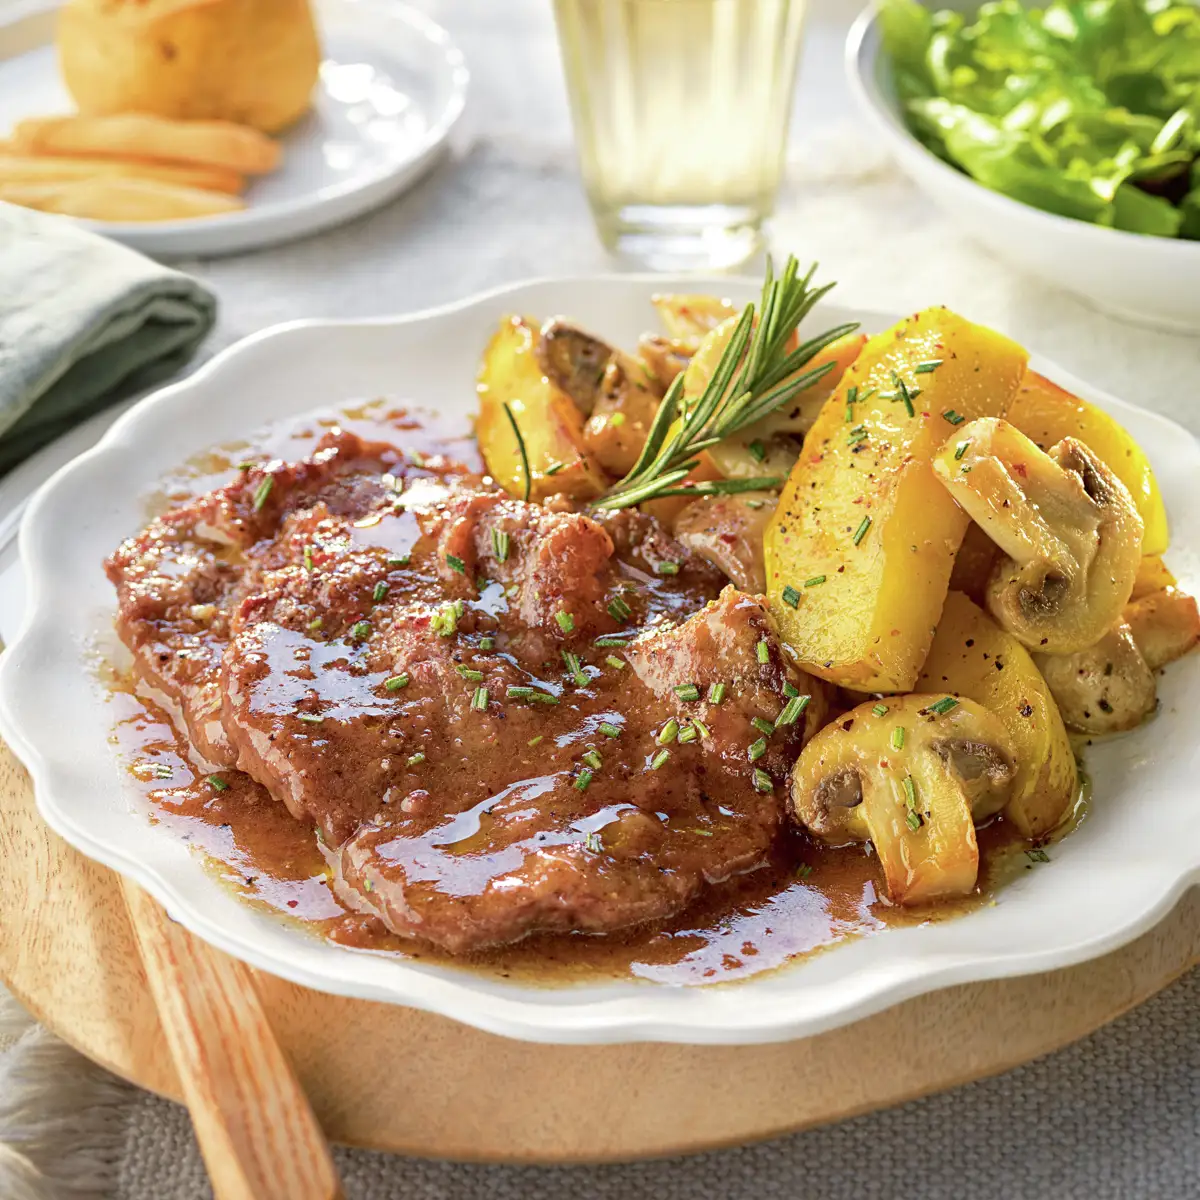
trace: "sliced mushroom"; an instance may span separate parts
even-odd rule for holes
[[[664,391],[687,367],[698,345],[698,339],[674,339],[652,334],[644,334],[638,341],[638,355]]]
[[[1000,811],[1009,798],[1015,776],[1013,745],[1000,719],[972,701],[924,693],[864,703],[830,723],[805,747],[793,770],[789,801],[791,816],[821,839],[832,844],[871,841],[881,864],[891,899],[903,905],[972,892],[979,871],[975,824]]]
[[[1142,723],[1155,709],[1157,696],[1154,675],[1135,642],[1128,624],[1122,620],[1092,646],[1068,655],[1034,655],[1035,660],[1067,726],[1083,733],[1106,734],[1131,729]]]
[[[1200,616],[1195,598],[1174,587],[1167,587],[1136,600],[1125,607],[1124,618],[1130,628],[1133,639],[1149,667],[1156,670],[1181,657],[1200,642]]]
[[[749,492],[740,494],[704,497],[691,502],[676,518],[673,531],[676,540],[719,568],[739,590],[755,594],[763,593],[766,585],[763,546],[763,533],[775,509],[778,497],[770,492]]]
[[[641,362],[558,317],[544,324],[537,348],[538,363],[548,379],[571,399],[587,418],[582,437],[584,450],[611,475],[623,476],[634,466],[664,392],[657,379]]]
[[[1139,566],[1143,524],[1128,490],[1087,446],[1072,438],[1064,438],[1046,454],[1007,421],[984,417],[960,428],[934,460],[934,470],[958,503],[1004,552],[993,572],[987,591],[988,607],[999,623],[1032,650],[1046,654],[1070,654],[1093,645],[1117,622],[1130,595]]]

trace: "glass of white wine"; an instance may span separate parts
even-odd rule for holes
[[[603,242],[613,251],[660,270],[722,269],[746,260],[758,246],[762,221],[771,214],[781,175],[806,0],[555,0],[555,10],[584,182]]]

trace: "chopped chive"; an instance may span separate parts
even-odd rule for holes
[[[381,580],[375,584],[372,595],[374,601],[377,603],[383,600],[389,592],[389,586],[386,582]]]
[[[252,460],[244,460],[236,464],[236,469],[244,472],[252,469],[259,464]]]
[[[297,713],[297,718],[301,721],[312,724],[323,723],[323,716],[306,713]]]
[[[699,739],[699,732],[691,725],[687,725],[680,730],[678,737],[678,741],[682,744],[688,744]]]
[[[484,672],[469,667],[465,665],[461,664],[456,667],[457,672],[465,679],[475,682],[483,681],[484,677]]]
[[[775,724],[776,728],[793,725],[809,705],[811,699],[810,695],[798,696],[789,699],[777,718]]]
[[[1051,861],[1049,856],[1044,849],[1039,848],[1036,848],[1025,851],[1026,856],[1033,862],[1040,863],[1047,863]]]
[[[785,681],[783,688],[784,695],[789,698],[794,698],[800,695],[799,691],[794,685],[789,682]]]
[[[489,690],[485,687],[477,687],[473,694],[471,702],[471,708],[478,711],[483,711],[487,709],[489,701]]]
[[[863,519],[853,537],[853,544],[857,546],[861,543],[872,523],[872,518],[866,515]]]
[[[308,623],[307,628],[308,632],[318,632],[323,626],[323,617],[318,616]]]
[[[679,729],[679,722],[674,718],[670,718],[664,725],[657,736],[656,741],[661,745],[665,745],[672,742],[676,739]]]
[[[827,576],[825,575],[819,575],[817,576],[811,577],[805,581],[804,586],[807,588],[817,586],[826,582]]]
[[[712,831],[699,828],[693,828],[688,831],[694,835],[706,837],[712,837],[713,835]]]
[[[548,465],[544,472],[546,476],[551,477],[562,471],[568,465],[564,462],[560,461],[555,461]]]
[[[961,460],[964,456],[970,444],[970,439],[958,443],[955,452],[954,457],[956,461]]]
[[[494,528],[491,531],[491,538],[494,555],[499,562],[503,563],[507,561],[510,549],[510,535],[507,531]]]
[[[922,374],[931,373],[941,365],[943,360],[929,360],[919,363],[914,369],[914,374]]]
[[[764,755],[767,751],[767,743],[765,738],[760,738],[750,745],[748,749],[748,756],[751,762],[756,761]]]
[[[541,743],[544,739],[544,735],[536,735],[527,742],[528,747],[534,747]]]
[[[253,498],[253,507],[255,511],[260,511],[264,506],[274,486],[274,475],[266,475],[259,484],[255,491]]]
[[[462,559],[456,556],[447,554],[446,558],[446,562],[450,569],[460,574],[465,574],[465,565]]]
[[[410,555],[404,555],[402,556],[395,556],[387,558],[386,565],[390,568],[401,568],[409,565],[411,557]]]
[[[765,771],[760,768],[756,768],[753,772],[752,779],[753,785],[757,791],[764,793],[772,792],[774,789],[774,785],[770,775]]]
[[[508,699],[519,699],[554,705],[559,703],[558,697],[539,689],[527,686],[518,686],[514,685],[507,688],[506,695]]]
[[[673,690],[678,697],[684,701],[696,701],[700,699],[700,689],[693,683],[675,686]]]
[[[305,570],[310,572],[314,569],[313,552],[313,548],[311,544],[306,544],[303,551],[303,561]]]
[[[765,505],[765,501],[757,499],[749,499],[744,501],[747,507],[756,510],[762,509]]]
[[[942,413],[943,418],[953,426],[961,425],[966,419],[951,408]]]
[[[756,439],[747,444],[747,449],[753,458],[760,463],[764,462],[766,457],[766,448],[761,440]]]
[[[457,630],[457,622],[462,613],[460,602],[450,602],[443,605],[433,617],[431,621],[431,629],[442,637],[451,637]]]
[[[813,873],[813,867],[809,864],[802,864],[796,868],[796,876],[801,879],[807,879]]]
[[[943,715],[959,705],[959,701],[952,697],[946,697],[927,707],[927,711],[939,715]]]
[[[675,561],[667,561],[659,562],[656,566],[656,573],[660,575],[673,576],[678,575],[680,571],[680,563]]]
[[[618,726],[610,722],[603,722],[597,727],[599,732],[610,738],[616,738],[621,735],[622,729]]]
[[[403,689],[409,684],[410,680],[408,674],[402,673],[388,678],[384,682],[385,689],[389,691],[395,691]]]
[[[906,797],[905,802],[906,806],[910,812],[915,812],[917,807],[917,802],[915,784],[911,776],[906,774],[902,782],[903,789]]]
[[[665,748],[656,754],[649,764],[649,769],[653,770],[657,770],[663,766],[670,758],[670,751]]]
[[[582,760],[595,770],[601,769],[603,765],[602,759],[598,752],[593,749],[588,751],[582,756]]]
[[[355,640],[360,641],[364,640],[370,636],[371,632],[371,626],[369,622],[362,620],[355,623],[351,628],[349,632],[350,637]]]
[[[601,835],[597,832],[592,831],[586,834],[584,838],[584,845],[587,850],[593,853],[600,853],[602,850],[602,842]]]
[[[632,611],[630,607],[622,597],[618,596],[609,602],[607,610],[614,619],[620,622],[627,620],[631,615]]]
[[[624,660],[614,655],[606,655],[605,663],[614,669],[621,670],[625,669],[626,664]]]
[[[857,402],[858,398],[858,387],[855,385],[848,388],[846,395],[846,402],[851,405]]]
[[[796,588],[791,585],[787,585],[783,590],[781,597],[784,603],[793,608],[797,608],[801,594]]]
[[[888,705],[881,703],[877,703],[871,710],[874,715],[880,717],[887,714],[889,710]]]
[[[575,628],[575,624],[573,614],[561,610],[555,613],[555,619],[561,631],[565,634],[569,634],[573,632]]]
[[[914,832],[920,829],[922,825],[922,818],[916,811],[908,811],[905,818],[908,828]]]
[[[627,645],[629,640],[630,635],[620,634],[607,634],[595,639],[594,644],[597,648],[610,647],[623,647]]]
[[[910,393],[902,384],[902,398],[908,417],[915,417],[915,409],[912,402],[913,397],[917,392]]]
[[[897,726],[892,732],[890,742],[893,749],[898,750],[902,749],[905,743],[905,730],[903,726]]]
[[[756,716],[751,719],[751,724],[761,733],[768,737],[774,734],[775,730],[775,726],[773,722],[768,721],[760,717]]]
[[[627,418],[625,413],[619,411],[614,413],[609,417],[609,422],[612,427],[618,428],[625,424]]]
[[[223,792],[229,789],[229,783],[219,776],[215,775],[210,775],[206,777],[206,782],[214,789],[219,792]]]
[[[859,426],[851,431],[847,438],[847,444],[852,446],[864,440],[868,437],[868,433],[864,427]]]
[[[725,697],[727,686],[725,682],[721,681],[710,685],[706,698],[708,702],[713,705],[720,705]]]
[[[756,653],[757,661],[761,664],[767,664],[770,660],[770,653],[769,644],[765,638],[759,641],[756,645]]]
[[[711,732],[705,723],[697,718],[693,718],[692,725],[697,731],[701,738],[707,738],[711,736]]]
[[[426,755],[422,752],[416,752],[407,758],[407,764],[410,766],[415,766],[425,761]]]
[[[850,423],[854,420],[855,414],[851,403],[847,403],[845,408],[844,415],[845,423]]]
[[[479,648],[484,651],[490,651],[494,649],[495,643],[494,637],[490,636],[485,636],[480,638],[479,644]]]
[[[588,676],[582,670],[579,658],[572,653],[563,650],[562,657],[564,662],[576,685],[582,687],[587,686],[590,681]]]

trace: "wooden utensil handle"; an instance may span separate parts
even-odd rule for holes
[[[122,879],[123,891],[141,957],[217,1200],[340,1200],[342,1192],[325,1137],[268,1021],[249,967],[204,944],[168,917],[160,905],[134,883]]]

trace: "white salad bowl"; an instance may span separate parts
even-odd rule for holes
[[[548,988],[399,956],[343,949],[239,900],[176,835],[151,823],[109,741],[113,714],[96,672],[97,653],[113,653],[114,595],[100,564],[107,553],[146,521],[145,501],[165,475],[203,448],[234,440],[268,423],[374,396],[417,403],[467,421],[475,406],[475,368],[485,342],[504,313],[568,314],[624,346],[654,322],[649,299],[656,290],[713,288],[741,303],[758,293],[750,281],[623,276],[525,283],[430,312],[375,321],[298,323],[267,330],[224,352],[188,379],[148,397],[118,420],[98,445],[57,472],[33,498],[20,535],[28,599],[24,624],[0,662],[0,730],[32,773],[39,808],[47,823],[82,852],[138,881],[194,933],[254,966],[322,991],[427,1009],[494,1033],[532,1040],[586,1043],[651,1040],[703,1043],[751,1043],[805,1036],[863,1017],[936,987],[1059,968],[1105,953],[1151,927],[1200,876],[1200,748],[1194,714],[1200,707],[1200,655],[1173,665],[1161,682],[1162,711],[1145,727],[1088,750],[1096,790],[1083,824],[986,904],[959,918],[882,931],[755,977],[717,986],[672,986],[631,979]],[[1167,420],[1108,397],[1035,355],[1034,368],[1113,413],[1143,445],[1159,477],[1175,532],[1169,563],[1190,590],[1200,588],[1200,511],[1190,502],[1200,470],[1200,449],[1193,437]],[[868,331],[887,327],[897,317],[825,304],[808,321],[814,328],[857,319]]]
[[[1111,229],[1048,213],[985,187],[934,155],[907,129],[895,88],[877,11],[872,6],[859,17],[849,33],[846,49],[846,67],[850,86],[862,110],[902,169],[964,232],[1002,259],[1078,296],[1087,303],[1114,316],[1172,332],[1200,333],[1200,242],[1144,235]]]

